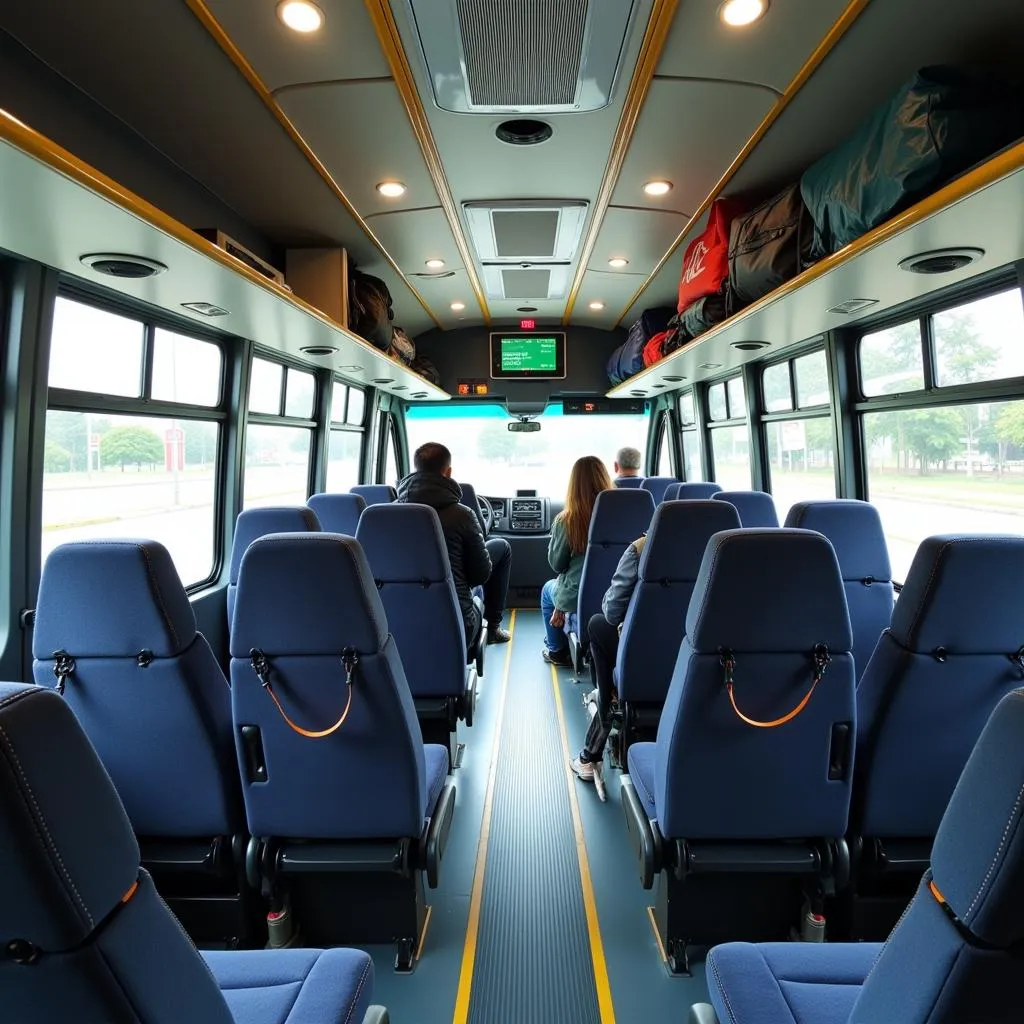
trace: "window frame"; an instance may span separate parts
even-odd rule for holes
[[[331,388],[329,400],[325,405],[327,413],[327,446],[325,452],[325,488],[329,461],[331,437],[336,433],[356,434],[360,436],[360,453],[356,468],[356,482],[362,480],[362,469],[366,458],[365,447],[366,425],[368,404],[367,399],[367,390],[336,375],[332,375],[330,379]],[[348,418],[351,407],[351,396],[354,391],[362,394],[363,404],[361,420],[358,424],[349,422]],[[335,390],[340,387],[345,389],[345,397],[340,421],[333,417]]]

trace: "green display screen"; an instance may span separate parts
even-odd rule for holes
[[[525,337],[501,337],[500,346],[500,369],[504,373],[547,372],[555,373],[558,368],[557,354],[558,350],[558,339],[553,336],[543,336]]]

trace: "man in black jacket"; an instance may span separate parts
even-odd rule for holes
[[[414,472],[401,481],[398,488],[397,502],[426,504],[434,508],[439,517],[447,548],[455,585],[464,622],[467,645],[472,647],[482,628],[480,613],[472,598],[472,587],[484,585],[484,613],[488,626],[487,643],[505,643],[511,637],[501,626],[510,575],[511,549],[507,539],[494,538],[485,542],[474,513],[460,502],[462,489],[451,477],[451,453],[445,446],[432,442],[423,445],[414,452]]]

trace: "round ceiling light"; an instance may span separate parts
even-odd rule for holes
[[[279,18],[285,26],[297,32],[305,34],[315,32],[323,26],[324,16],[320,8],[308,0],[285,0],[277,6],[277,13]]]
[[[438,258],[432,258],[425,261],[425,265],[430,269],[435,270],[442,269],[445,265],[445,261]]]
[[[311,356],[328,356],[337,352],[337,347],[322,345],[300,346],[300,351]]]
[[[629,262],[628,259],[621,257],[613,257],[608,260],[608,265],[615,269],[619,269],[627,266]]]
[[[756,351],[768,347],[770,343],[758,340],[748,340],[746,341],[737,341],[731,343],[731,347],[741,351]]]
[[[396,198],[402,196],[406,191],[406,186],[402,182],[390,180],[380,182],[376,186],[376,190],[382,195],[389,198]]]
[[[123,279],[140,279],[154,276],[167,270],[166,265],[155,260],[130,254],[94,253],[81,256],[80,262],[97,272]]]
[[[643,191],[650,196],[662,196],[668,193],[673,187],[672,183],[666,180],[653,180],[644,184]]]
[[[455,301],[450,304],[451,311],[460,312],[466,308],[465,303],[459,301]]]
[[[522,306],[517,308],[517,312],[524,313],[533,313],[538,311],[538,307],[534,306]]]
[[[768,0],[728,0],[719,8],[719,16],[723,23],[730,27],[742,27],[752,24],[761,18],[767,11],[769,4]]]
[[[589,309],[596,311],[604,310],[605,304],[600,301],[594,301],[589,303]]]
[[[552,136],[552,129],[550,125],[543,121],[531,119],[513,119],[500,123],[495,132],[497,138],[506,144],[520,146],[536,145],[546,141]]]
[[[969,265],[984,256],[984,250],[976,247],[965,247],[963,248],[949,248],[921,253],[901,260],[898,265],[901,270],[921,274],[939,274],[950,273]]]

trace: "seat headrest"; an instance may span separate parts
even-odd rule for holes
[[[733,505],[738,511],[742,526],[748,528],[779,527],[778,514],[772,497],[768,492],[758,491],[718,491],[713,496],[714,500],[725,502]]]
[[[362,512],[366,507],[366,503],[361,495],[349,493],[320,493],[310,496],[306,504],[315,514],[320,524],[321,529],[327,532],[335,532],[353,535]]]
[[[127,816],[109,777],[69,706],[52,689],[13,683],[0,683],[0,836],[0,890],[3,902],[1,942],[24,939],[46,952],[62,951],[84,941],[132,888],[139,872],[139,851]]]
[[[891,581],[892,574],[887,545],[878,510],[867,502],[850,499],[832,499],[828,500],[797,502],[790,509],[783,524],[787,527],[811,530],[824,534],[833,545],[843,578],[847,581],[861,581],[868,578],[884,582]]]
[[[256,508],[242,511],[236,520],[229,573],[229,583],[237,584],[239,570],[244,553],[251,543],[257,539],[272,533],[301,533],[322,530],[315,512],[305,506]]]
[[[361,484],[351,487],[349,492],[362,496],[368,506],[376,504],[384,504],[394,502],[398,494],[394,487],[384,484]]]
[[[1020,611],[1024,596],[1024,537],[1009,535],[943,535],[927,538],[919,545],[893,613],[891,632],[900,643],[912,650],[930,652],[941,646],[952,654],[989,653],[1014,653],[1024,645],[1024,624]]]
[[[629,544],[648,530],[654,511],[655,503],[650,490],[638,489],[613,489],[600,492],[595,502],[588,533],[588,544]]]
[[[687,614],[686,631],[696,652],[713,653],[722,648],[755,653],[811,651],[817,643],[826,643],[832,653],[852,651],[852,633],[843,583],[832,546],[822,534],[803,530],[770,528],[731,530],[713,535],[708,544]]]
[[[723,489],[717,483],[709,482],[690,481],[675,483],[669,487],[665,495],[665,500],[709,500]]]
[[[271,656],[333,654],[351,646],[363,654],[377,654],[384,645],[388,632],[387,621],[368,563],[360,544],[351,537],[326,533],[270,534],[251,543],[242,560],[230,640],[231,657],[248,658],[250,650],[258,647]]]
[[[86,540],[59,545],[47,558],[40,585],[33,638],[33,655],[40,660],[50,659],[55,651],[64,650],[77,657],[135,657],[144,649],[159,658],[174,657],[188,647],[197,636],[194,612],[166,547],[152,540]]]
[[[1024,941],[1024,916],[1020,914],[1024,892],[1024,689],[1008,693],[997,705],[980,736],[958,782],[936,834],[931,859],[934,884],[957,917],[983,942],[1003,947]]]
[[[693,582],[697,579],[708,541],[715,533],[740,528],[740,520],[736,508],[727,503],[705,500],[701,501],[667,502],[659,505],[655,512],[638,568],[638,578],[642,581],[658,581],[665,580]]]
[[[675,477],[663,476],[654,476],[645,478],[639,488],[651,493],[656,505],[665,499],[668,488],[678,482]]]
[[[451,571],[444,537],[436,511],[430,506],[412,503],[369,506],[361,518],[355,535],[364,551],[375,581],[391,583],[420,581],[439,582],[451,577]]]

